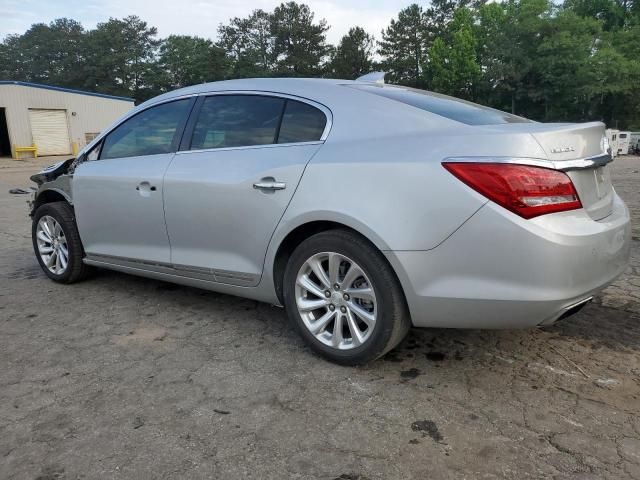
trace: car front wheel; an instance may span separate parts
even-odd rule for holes
[[[361,364],[376,359],[393,348],[404,338],[410,326],[410,322],[404,297],[394,273],[386,260],[378,250],[365,239],[354,233],[344,230],[332,230],[314,235],[300,244],[290,257],[285,272],[283,289],[285,305],[290,319],[301,335],[316,352],[337,363],[348,365]]]
[[[32,236],[34,251],[41,267],[46,275],[53,280],[62,283],[73,283],[85,277],[91,268],[83,263],[84,250],[76,226],[73,211],[70,205],[65,202],[51,202],[38,207],[33,217]]]

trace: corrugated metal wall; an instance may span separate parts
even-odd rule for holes
[[[60,91],[10,84],[0,84],[0,108],[5,108],[9,135],[12,145],[27,146],[33,143],[29,118],[29,109],[59,109],[66,110],[71,142],[76,142],[80,150],[86,143],[86,135],[102,131],[134,106],[133,101],[128,101]]]

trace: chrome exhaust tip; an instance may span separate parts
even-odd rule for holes
[[[577,313],[589,303],[593,300],[593,296],[590,296],[565,308],[562,314],[556,319],[554,323],[559,322],[557,321],[563,320]]]

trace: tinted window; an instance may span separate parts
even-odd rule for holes
[[[316,141],[320,139],[325,128],[326,122],[326,117],[324,113],[318,109],[307,104],[298,101],[288,100],[282,122],[278,138],[278,143],[286,143]]]
[[[104,140],[100,158],[104,159],[159,154],[175,151],[177,146],[178,136],[181,132],[178,131],[188,112],[190,100],[186,99],[163,104],[147,109],[127,120],[110,133]]]
[[[521,117],[463,100],[427,91],[407,87],[393,86],[361,85],[349,85],[350,87],[365,91],[407,104],[412,106],[447,118],[452,120],[471,125],[482,125],[529,122],[529,120]]]
[[[207,97],[204,101],[195,126],[190,149],[202,149],[260,145],[275,143],[277,132],[284,106],[285,100],[280,98],[252,95],[219,95]]]

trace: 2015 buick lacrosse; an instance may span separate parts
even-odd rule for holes
[[[308,79],[246,79],[203,84],[164,94],[140,105],[99,136],[74,159],[50,167],[31,178],[40,185],[31,202],[33,246],[42,269],[53,280],[67,284],[82,279],[91,267],[101,267],[283,305],[300,334],[314,350],[337,363],[354,364],[373,360],[398,345],[410,327],[502,328],[548,325],[576,311],[625,270],[630,252],[630,213],[612,187],[607,164],[611,161],[602,123],[544,124],[432,92],[385,84],[374,73],[355,81]]]

